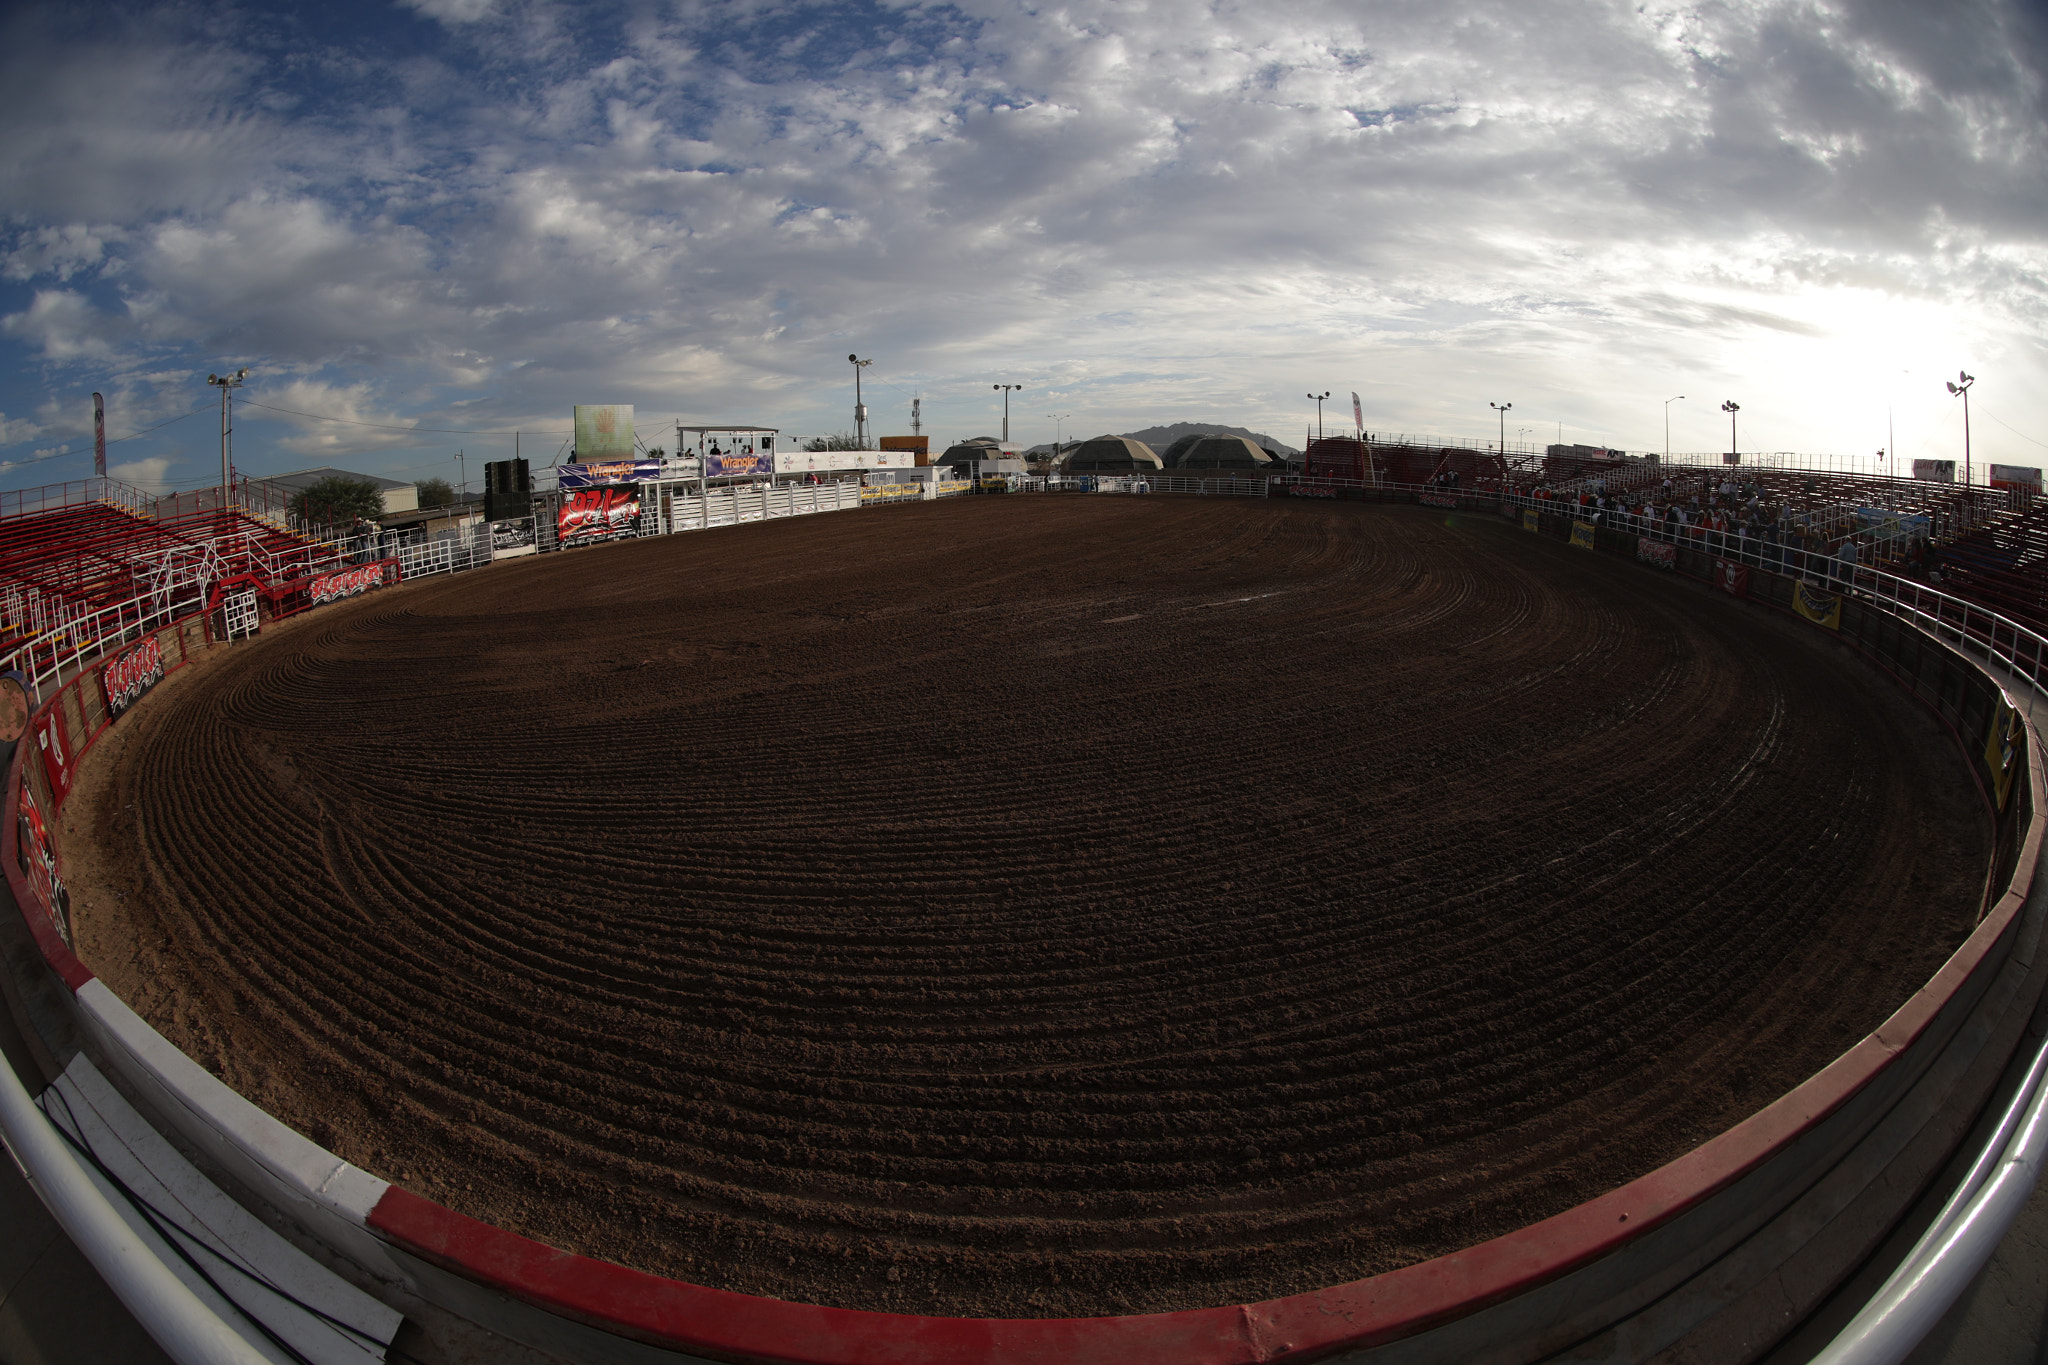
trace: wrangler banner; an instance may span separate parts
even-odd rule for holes
[[[661,475],[661,461],[654,459],[569,464],[554,466],[559,488],[576,489],[659,479]]]
[[[1638,538],[1637,557],[1639,561],[1670,569],[1676,569],[1676,549],[1673,545],[1643,536]]]
[[[578,490],[563,502],[557,514],[558,542],[563,545],[594,543],[632,535],[640,512],[639,492],[636,485]]]
[[[157,637],[153,635],[133,648],[124,652],[99,670],[103,696],[110,721],[120,716],[166,675],[161,645]]]
[[[312,603],[316,606],[344,599],[397,580],[398,568],[396,560],[386,560],[313,577],[308,587]]]
[[[1731,595],[1747,596],[1749,571],[1748,567],[1738,563],[1717,559],[1715,563],[1714,584]]]
[[[1595,527],[1592,522],[1574,521],[1570,538],[1571,544],[1577,547],[1591,550],[1596,548]]]
[[[1798,614],[1818,625],[1831,630],[1839,630],[1841,615],[1841,597],[1821,591],[1804,582],[1794,584],[1793,605]]]
[[[1522,516],[1522,524],[1525,531],[1536,532],[1540,530],[1540,520],[1538,512],[1533,509],[1524,509]]]

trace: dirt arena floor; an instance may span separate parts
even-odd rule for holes
[[[1933,719],[1803,623],[1480,517],[1361,505],[1073,496],[979,499],[815,517],[519,560],[322,609],[177,675],[107,737],[67,815],[86,960],[168,1036],[244,1093],[353,1162],[474,1215],[560,1246],[690,1281],[802,1302],[954,1315],[1088,1315],[1230,1304],[1336,1284],[1464,1247],[1564,1209],[1668,1161],[1780,1095],[1869,1030],[1926,979],[1972,924],[1991,847],[1985,805]]]

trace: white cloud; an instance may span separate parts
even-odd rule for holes
[[[25,141],[0,153],[0,196],[20,206],[3,273],[25,284],[4,331],[48,364],[214,368],[251,359],[276,405],[377,421],[463,402],[467,416],[422,425],[512,427],[600,395],[654,409],[838,428],[845,352],[876,353],[880,394],[921,389],[941,438],[989,429],[988,377],[1015,378],[1089,430],[1201,415],[1294,434],[1308,386],[1360,388],[1375,426],[1477,435],[1492,396],[1582,436],[1640,447],[1661,441],[1662,397],[1708,385],[1736,388],[1785,445],[1864,447],[1870,405],[1841,403],[1845,346],[1867,367],[1925,368],[1940,348],[2003,357],[2010,391],[2048,392],[2037,335],[2048,309],[2048,202],[2038,25],[2018,5],[1972,0],[1939,21],[1884,0],[1750,0],[1656,7],[1557,0],[1323,0],[1266,10],[1181,1],[1029,11],[1001,2],[796,12],[764,2],[592,17],[588,7],[419,0],[412,8],[447,27],[439,50],[285,53],[358,95],[317,97],[278,76],[279,53],[193,31],[24,48],[13,60]],[[297,422],[280,443],[294,456],[418,447],[406,434]],[[55,84],[91,66],[125,74],[91,110]],[[1679,445],[1713,448],[1715,424],[1678,412]],[[2023,425],[2048,426],[2048,399],[2015,399]]]
[[[131,484],[153,493],[162,493],[170,489],[166,477],[171,461],[161,456],[108,465],[108,477]]]

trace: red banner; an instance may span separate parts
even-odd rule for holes
[[[24,773],[19,785],[17,841],[17,856],[20,869],[34,895],[68,947],[72,942],[69,915],[69,898],[60,873],[54,832],[37,803],[32,784]]]
[[[590,543],[631,535],[640,510],[639,491],[635,485],[578,490],[563,502],[558,513],[558,542],[563,545]]]
[[[48,707],[32,722],[35,739],[42,756],[45,772],[55,805],[60,806],[68,796],[72,781],[73,757],[62,707],[59,703]]]
[[[1747,566],[1723,560],[1715,560],[1715,584],[1733,596],[1746,596],[1749,570]]]
[[[1437,494],[1421,494],[1418,500],[1423,505],[1454,509],[1459,505],[1456,496]]]
[[[1645,536],[1638,539],[1637,557],[1640,561],[1668,568],[1676,568],[1676,550],[1674,545]]]
[[[353,596],[396,580],[396,562],[388,560],[314,577],[308,586],[313,605],[319,605]]]
[[[110,720],[116,719],[164,677],[165,667],[159,639],[153,635],[140,644],[122,654],[99,670],[103,695]]]

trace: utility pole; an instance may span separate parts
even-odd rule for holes
[[[1004,412],[1002,430],[1002,444],[1006,449],[1009,445],[1008,417],[1009,395],[1011,391],[1020,391],[1025,387],[1020,384],[994,384],[991,389],[1003,391],[1004,395]]]
[[[1047,414],[1047,417],[1056,421],[1056,431],[1055,454],[1049,468],[1057,469],[1063,453],[1063,421],[1070,417],[1071,413]]]
[[[221,420],[221,489],[219,509],[225,510],[230,493],[232,414],[232,391],[243,384],[248,370],[244,367],[229,375],[208,374],[208,383],[220,389],[222,401]]]
[[[858,358],[857,354],[849,353],[848,360],[855,367],[856,389],[856,404],[855,408],[856,438],[858,448],[866,449],[866,425],[868,414],[861,396],[861,371],[872,363],[871,359],[865,360]]]

